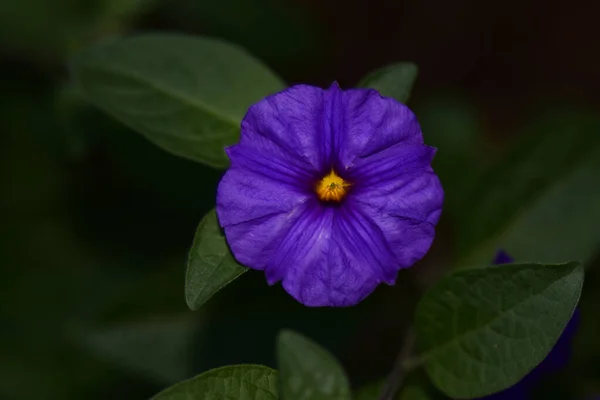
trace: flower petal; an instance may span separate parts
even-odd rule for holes
[[[277,156],[305,164],[307,169],[320,173],[324,164],[323,155],[329,156],[330,151],[322,146],[322,139],[330,134],[324,134],[323,130],[329,130],[330,126],[326,122],[325,112],[328,102],[328,92],[316,87],[304,85],[297,85],[268,97],[252,106],[246,115],[242,123],[240,145],[250,148],[267,156]]]
[[[409,108],[393,99],[381,96],[376,90],[352,89],[343,92],[343,100],[337,103],[339,107],[338,113],[345,116],[343,126],[337,126],[338,135],[344,135],[337,150],[340,167],[344,170],[351,168],[356,158],[364,158],[377,153],[399,143],[408,144],[422,144],[423,140],[420,127],[415,116]]]
[[[534,369],[541,374],[548,374],[555,373],[565,367],[572,355],[572,343],[579,327],[581,318],[579,309],[577,307],[554,347],[544,360]]]
[[[373,221],[349,204],[339,207],[325,207],[317,203],[300,218],[277,245],[277,253],[265,271],[269,279],[282,279],[284,288],[295,298],[302,303],[309,306],[350,306],[356,304],[369,295],[383,279],[390,284],[394,282],[398,269],[398,264],[381,231]]]
[[[404,105],[393,99],[384,97],[374,90],[357,89],[342,91],[335,82],[326,90],[305,85],[297,85],[268,97],[251,107],[243,121],[240,145],[247,146],[265,154],[291,158],[311,166],[312,170],[322,173],[334,167],[341,170],[351,168],[355,159],[359,157],[363,158],[377,153],[398,143],[413,144],[423,143],[420,127],[413,113]]]
[[[315,174],[308,170],[301,163],[272,154],[266,154],[241,145],[235,145],[227,148],[226,151],[230,159],[232,168],[238,168],[247,170],[262,176],[265,180],[269,180],[281,185],[283,187],[289,187],[293,190],[301,190],[304,192],[310,192],[314,186]]]
[[[273,246],[277,244],[281,237],[287,233],[291,227],[303,213],[304,207],[301,203],[297,207],[285,212],[265,214],[264,216],[235,224],[224,226],[224,230],[229,244],[233,254],[237,261],[244,265],[257,270],[266,270],[273,255]],[[271,285],[278,280],[267,274],[267,280]]]
[[[529,392],[530,388],[528,385],[517,383],[517,384],[509,388],[502,391],[479,399],[480,400],[528,400],[530,397]]]
[[[444,193],[440,181],[430,168],[399,175],[394,179],[390,179],[372,186],[365,185],[358,187],[356,191],[352,193],[354,199],[375,214],[406,220],[411,220],[415,223],[426,222],[432,225],[437,223],[441,215]]]
[[[399,268],[405,268],[412,265],[426,254],[432,244],[435,233],[434,227],[440,217],[443,200],[443,190],[437,177],[430,169],[403,175],[395,180],[381,182],[377,187],[360,190],[353,194],[353,200],[360,204],[363,210],[380,228],[386,240],[394,252]]]
[[[514,259],[507,253],[503,250],[498,250],[495,257],[492,263],[496,265],[501,264],[506,264],[513,263]]]
[[[269,285],[281,281],[286,291],[303,304],[310,306],[348,306],[356,304],[369,294],[382,282],[393,284],[399,269],[408,267],[425,255],[433,240],[435,224],[440,216],[443,191],[430,166],[435,150],[424,145],[419,125],[411,111],[403,105],[372,90],[342,91],[336,83],[327,90],[301,85],[292,87],[265,99],[251,107],[243,121],[240,144],[227,148],[232,165],[220,183],[217,196],[217,214],[235,258],[252,269],[264,270]],[[350,182],[349,190],[342,202],[334,205],[320,202],[314,192],[315,184],[333,169]]]
[[[365,157],[358,158],[351,170],[349,170],[347,175],[350,180],[356,183],[359,188],[376,191],[383,185],[394,182],[415,171],[422,170],[429,170],[432,161],[437,149],[421,144],[410,144],[400,143],[375,154]]]
[[[322,208],[320,213],[313,215],[312,229],[292,229],[287,235],[282,248],[286,255],[286,264],[282,282],[284,289],[300,302],[308,306],[334,306],[339,307],[355,305],[371,293],[380,282],[379,274],[375,272],[381,262],[369,251],[376,249],[378,245],[368,248],[370,238],[361,236],[364,232],[352,231],[352,217],[340,212],[341,209],[329,208]],[[352,235],[344,236],[349,230]],[[276,259],[273,261],[280,262],[284,260]]]
[[[369,295],[382,280],[392,284],[395,280],[399,265],[382,232],[373,221],[359,210],[351,207],[326,207],[316,201],[309,201],[298,206],[289,214],[268,215],[263,218],[224,227],[235,258],[242,263],[264,271],[270,285],[282,280],[284,289],[300,302],[308,306],[350,306],[356,304]]]
[[[269,215],[285,214],[289,213],[299,204],[307,200],[310,196],[306,193],[291,186],[268,177],[262,172],[258,172],[239,166],[232,166],[225,174],[218,186],[217,195],[217,205],[216,209],[219,220],[222,227],[260,219]],[[233,240],[228,237],[231,246]]]

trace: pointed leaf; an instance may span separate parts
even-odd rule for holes
[[[348,380],[342,368],[332,355],[317,344],[301,335],[292,331],[284,330],[279,335],[277,343],[277,356],[280,373],[280,387],[282,398],[286,400],[342,400],[351,398]]]
[[[213,209],[203,219],[198,226],[189,256],[186,276],[185,295],[188,306],[193,310],[200,308],[208,299],[225,286],[247,271],[247,268],[237,263],[230,251],[220,228],[215,210]]]
[[[89,101],[145,136],[149,140],[171,153],[216,167],[223,168],[229,164],[223,148],[236,142],[239,135],[240,123],[249,106],[266,96],[283,89],[284,83],[264,65],[239,47],[220,40],[173,34],[149,34],[141,36],[111,41],[88,49],[72,60],[71,67],[72,74],[82,93]]]
[[[370,73],[360,81],[357,87],[376,89],[381,95],[393,98],[402,103],[406,103],[408,101],[412,87],[418,75],[418,68],[414,63],[404,62],[389,65],[385,67],[376,70]]]
[[[186,381],[181,382],[161,392],[151,399],[156,400],[224,399],[248,400],[278,400],[277,389],[277,371],[267,367],[258,365],[234,365],[211,370]]]
[[[564,264],[547,265],[535,264],[515,264],[476,269],[462,269],[442,279],[422,298],[417,308],[416,330],[420,346],[420,360],[424,362],[428,375],[437,387],[451,397],[458,398],[482,397],[514,385],[546,357],[570,319],[579,299],[583,282],[583,268],[580,263],[571,262]]]

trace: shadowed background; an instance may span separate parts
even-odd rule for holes
[[[312,0],[222,0],[218,1],[116,0],[5,0],[0,8],[0,218],[0,399],[144,399],[173,383],[213,367],[237,362],[273,364],[274,336],[281,327],[297,329],[331,350],[342,360],[355,387],[379,379],[389,371],[419,293],[450,265],[456,251],[455,225],[478,194],[469,182],[474,173],[503,158],[508,150],[538,120],[564,111],[575,125],[579,118],[597,117],[600,103],[600,35],[596,24],[600,5],[590,1],[509,1],[487,4],[472,0],[436,1],[349,0],[342,4]],[[220,37],[242,45],[290,83],[304,82],[327,87],[334,80],[349,88],[371,70],[396,61],[414,61],[421,69],[409,103],[421,121],[426,141],[439,147],[438,170],[449,196],[434,247],[427,257],[412,270],[402,272],[395,288],[381,287],[361,305],[351,309],[306,309],[288,297],[278,285],[269,289],[260,273],[249,272],[214,298],[200,311],[190,312],[183,297],[185,258],[198,222],[213,205],[220,172],[167,154],[107,116],[70,96],[65,61],[75,52],[103,38],[145,31],[182,32]],[[582,304],[583,314],[574,357],[567,370],[547,384],[538,397],[563,399],[600,390],[600,344],[595,333],[599,323],[594,321],[600,299],[600,273],[591,260]],[[569,211],[549,213],[549,219],[570,218]],[[594,174],[588,185],[600,188],[600,175]],[[576,246],[578,235],[570,235],[568,245]]]

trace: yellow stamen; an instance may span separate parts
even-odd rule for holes
[[[347,188],[351,185],[346,182],[340,177],[332,170],[329,174],[322,178],[320,182],[316,186],[316,192],[320,200],[327,201],[340,202],[343,198],[347,192]]]

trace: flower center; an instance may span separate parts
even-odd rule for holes
[[[347,188],[351,185],[346,182],[332,170],[329,174],[322,178],[316,186],[316,192],[320,200],[330,202],[339,202],[343,199],[347,192]]]

